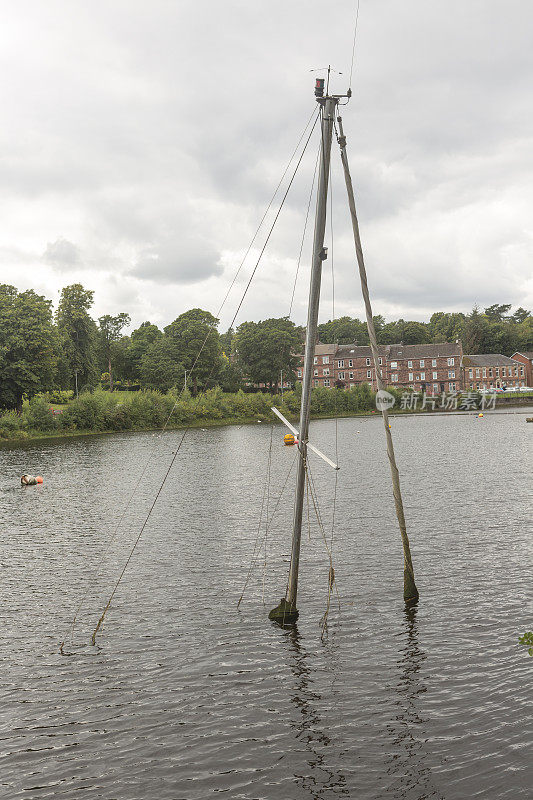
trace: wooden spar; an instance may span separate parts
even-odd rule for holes
[[[276,608],[270,611],[269,618],[281,622],[294,622],[299,615],[296,607],[303,507],[305,488],[306,462],[307,456],[311,389],[314,353],[317,336],[318,316],[322,267],[322,263],[327,256],[324,245],[331,146],[333,127],[338,98],[328,96],[324,98],[318,95],[317,100],[322,106],[320,160],[314,235],[312,267],[311,273],[304,359],[299,431],[299,454],[297,470],[291,558],[288,586],[286,596]]]
[[[382,401],[380,407],[384,422],[387,450],[390,465],[394,500],[402,541],[404,556],[404,598],[406,602],[413,602],[418,600],[419,595],[415,582],[410,546],[407,532],[400,486],[399,473],[396,463],[386,403],[387,395],[380,368],[378,347],[370,300],[363,254],[356,211],[353,188],[346,151],[346,138],[343,131],[341,116],[337,120],[339,127],[339,143],[352,223],[355,247],[366,314],[367,326],[374,365],[378,392],[377,398]]]

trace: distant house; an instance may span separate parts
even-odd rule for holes
[[[465,355],[463,359],[463,381],[465,389],[489,389],[526,386],[525,371],[525,365],[512,358],[499,354],[481,354],[477,355]]]
[[[407,388],[433,395],[461,389],[462,348],[460,340],[453,343],[410,345],[397,344],[383,345],[378,348],[380,366],[385,384],[402,388]],[[375,390],[377,385],[370,346],[324,344],[318,343],[315,348],[313,370],[313,386],[331,387],[335,385],[347,388],[366,382]],[[303,359],[303,355],[296,375],[301,381]]]
[[[515,352],[511,357],[514,361],[518,361],[519,363],[524,365],[525,371],[524,377],[525,379],[525,385],[529,387],[533,387],[533,351],[527,351],[525,352]]]

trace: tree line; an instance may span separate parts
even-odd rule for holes
[[[14,286],[0,285],[0,408],[21,410],[23,401],[45,391],[68,390],[77,394],[104,384],[110,389],[132,385],[165,392],[172,388],[181,389],[186,383],[194,395],[199,390],[218,386],[225,392],[235,392],[247,383],[263,385],[277,393],[282,371],[285,380],[293,382],[305,331],[287,318],[269,319],[258,322],[244,322],[235,330],[219,333],[217,318],[201,308],[188,310],[162,329],[147,320],[129,334],[130,316],[125,312],[102,316],[95,320],[91,315],[95,292],[73,283],[62,290],[58,306],[54,314],[51,301],[31,290],[19,292]],[[465,352],[499,352],[509,355],[516,350],[533,350],[533,324],[531,313],[521,307],[510,315],[511,305],[495,305],[481,311],[475,307],[470,314],[437,312],[428,323],[400,320],[388,323],[381,317],[374,318],[380,344],[403,342],[409,344],[462,340]],[[319,325],[319,339],[325,343],[368,343],[366,325],[357,318],[344,317]]]

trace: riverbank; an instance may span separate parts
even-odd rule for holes
[[[224,394],[220,389],[213,389],[195,398],[188,393],[179,396],[151,391],[132,393],[127,397],[102,391],[83,395],[62,407],[50,404],[46,397],[38,397],[25,404],[22,416],[9,411],[0,416],[0,443],[18,443],[125,432],[155,432],[164,429],[204,428],[231,425],[248,425],[273,421],[271,408],[274,404],[291,421],[298,422],[300,399],[299,392],[285,392],[283,397],[259,393]],[[379,413],[375,407],[375,394],[364,384],[347,391],[339,389],[327,390],[313,390],[311,408],[312,419],[359,417],[370,417]],[[411,407],[403,408],[399,393],[390,416],[470,413],[495,413],[483,408],[481,395],[476,399],[479,407],[468,409],[418,408],[414,402]],[[531,406],[533,397],[526,393],[524,396],[497,396],[496,409]]]

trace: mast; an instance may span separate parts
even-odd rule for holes
[[[299,615],[296,607],[303,506],[305,487],[307,449],[314,354],[317,335],[319,303],[322,271],[322,263],[327,257],[327,250],[324,246],[332,134],[338,97],[334,96],[323,97],[324,79],[317,79],[315,89],[316,100],[321,106],[321,136],[320,161],[314,234],[312,266],[311,272],[305,346],[299,432],[299,454],[297,470],[290,571],[286,597],[281,600],[280,605],[270,611],[269,618],[279,622],[294,622]]]

